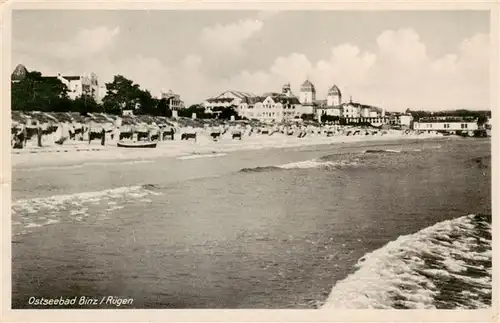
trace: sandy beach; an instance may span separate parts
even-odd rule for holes
[[[96,160],[103,161],[107,160],[134,161],[148,160],[160,157],[179,157],[183,156],[194,159],[196,155],[219,154],[234,151],[309,146],[318,145],[339,144],[343,143],[388,140],[421,140],[439,137],[439,135],[423,134],[404,135],[399,131],[389,131],[385,135],[351,136],[339,135],[328,137],[324,134],[310,134],[303,138],[276,133],[271,136],[262,134],[244,135],[242,140],[233,140],[230,133],[221,136],[219,140],[215,141],[205,132],[198,133],[197,140],[181,140],[177,138],[172,141],[160,141],[156,149],[127,149],[117,147],[116,140],[107,140],[105,146],[101,145],[99,141],[88,142],[84,141],[68,141],[61,146],[51,145],[40,147],[29,145],[23,150],[13,149],[11,161],[14,168],[32,167],[54,165],[67,165]]]

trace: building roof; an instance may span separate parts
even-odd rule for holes
[[[382,111],[382,109],[374,106],[366,105],[359,103],[354,102],[344,103],[345,106],[350,105],[358,108],[365,109],[370,109],[370,111],[378,112],[381,113]]]
[[[81,77],[79,76],[60,76],[63,77],[65,79],[70,81],[75,80],[80,80]]]
[[[257,102],[262,102],[260,101],[259,101],[259,97],[255,96],[251,97],[244,97],[246,98],[242,99],[242,102],[249,104],[253,104]]]
[[[261,95],[265,97],[269,96],[274,97],[282,95],[281,93],[273,92],[266,92]]]
[[[337,86],[338,85],[334,85],[329,89],[328,94],[329,95],[341,95],[341,91],[340,90]]]
[[[24,65],[20,64],[18,64],[15,69],[11,75],[11,79],[14,80],[19,81],[25,78],[28,72],[28,71]]]
[[[250,105],[253,104],[257,103],[261,103],[266,100],[267,97],[271,97],[271,98],[275,103],[290,104],[300,104],[300,103],[299,99],[295,96],[288,96],[283,94],[275,93],[271,93],[273,92],[269,93],[265,93],[264,95],[260,96],[247,97],[241,102],[244,102]]]
[[[300,102],[298,98],[294,96],[280,96],[272,99],[276,102],[279,102],[283,104],[291,104],[296,105],[300,104]]]
[[[326,107],[327,103],[327,100],[314,100],[313,103],[315,106],[322,107]]]
[[[207,102],[212,103],[228,103],[233,101],[235,99],[231,98],[220,98],[216,97],[218,98],[210,98],[206,100]]]
[[[342,110],[343,108],[343,106],[341,105],[328,106],[324,105],[326,106],[321,106],[318,108],[330,110],[337,109]]]
[[[462,123],[471,122],[477,122],[477,118],[470,116],[472,117],[468,117],[448,116],[442,116],[438,117],[424,117],[419,119],[418,122],[424,122],[428,123],[439,122],[464,122]]]
[[[301,86],[301,92],[316,92],[314,85],[308,80],[306,80]]]
[[[43,76],[43,79],[52,80],[59,80],[57,76]]]
[[[277,93],[273,93],[273,95],[270,95],[274,102],[279,103],[277,102],[284,104],[300,104],[300,103],[299,99],[295,96],[290,96],[283,94]]]
[[[247,97],[251,97],[256,95],[253,94],[248,92],[236,91],[226,91],[214,98],[217,98],[225,94],[230,94],[237,98],[242,99],[246,98]]]

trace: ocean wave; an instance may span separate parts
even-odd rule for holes
[[[214,153],[212,154],[196,154],[185,156],[178,157],[177,159],[182,160],[200,159],[203,158],[210,158],[219,157],[227,155],[228,154],[222,153]]]
[[[319,159],[312,159],[314,160],[309,160],[279,165],[273,166],[262,166],[250,168],[244,168],[239,171],[242,172],[262,172],[282,170],[301,169],[323,168],[328,169],[337,169],[348,166],[357,166],[358,164],[357,160],[345,160],[331,161]]]
[[[13,220],[12,224],[14,228],[29,229],[57,223],[64,218],[72,218],[78,221],[95,213],[91,208],[105,203],[109,206],[104,211],[108,213],[125,207],[122,205],[116,205],[120,202],[132,199],[138,199],[153,195],[160,195],[163,193],[158,192],[159,187],[152,184],[147,184],[140,186],[123,187],[99,191],[79,193],[38,198],[26,199],[21,199],[13,202],[11,206]],[[23,232],[30,232],[25,230]]]
[[[373,154],[380,153],[401,153],[402,151],[403,150],[386,149],[367,149],[369,150],[365,150],[364,153],[375,153]]]
[[[283,170],[280,167],[276,166],[262,166],[262,167],[244,168],[243,168],[239,171],[245,173],[262,172],[273,171],[279,170]]]
[[[67,165],[49,166],[40,166],[20,167],[16,167],[15,171],[27,171],[34,170],[38,171],[45,170],[52,170],[71,169],[75,169],[88,166],[111,166],[115,167],[118,165],[122,166],[123,165],[131,165],[148,163],[152,163],[155,161],[151,159],[127,160],[111,159],[107,161],[93,162],[89,162],[74,164]]]
[[[322,308],[337,309],[383,309],[394,308],[417,309],[474,309],[490,307],[492,286],[491,279],[492,256],[491,241],[491,215],[470,215],[464,217],[442,222],[411,235],[403,236],[381,248],[362,257],[356,265],[357,271],[335,285]]]
[[[292,163],[281,165],[277,167],[284,169],[298,169],[319,168],[338,168],[348,166],[353,166],[357,165],[357,161],[353,160],[344,160],[330,161],[320,159],[310,160]]]

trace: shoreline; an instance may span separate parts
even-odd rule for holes
[[[398,270],[402,259],[397,257],[399,242],[393,248],[383,247],[402,237],[415,234],[437,223],[480,211],[462,199],[463,207],[450,209],[454,199],[445,199],[449,204],[443,204],[440,198],[430,202],[428,209],[415,208],[422,198],[441,196],[449,190],[438,182],[433,189],[428,189],[426,178],[436,178],[429,171],[435,164],[433,159],[438,155],[446,155],[449,161],[463,167],[469,175],[456,183],[469,183],[478,171],[468,167],[447,152],[450,144],[456,147],[451,151],[460,152],[464,160],[469,160],[468,149],[462,149],[462,139],[439,138],[422,141],[386,140],[382,145],[400,145],[401,149],[427,147],[418,153],[400,154],[383,154],[390,159],[396,158],[408,173],[418,172],[412,185],[405,190],[390,191],[406,202],[399,205],[401,209],[385,212],[392,204],[391,200],[381,200],[382,208],[372,208],[374,202],[379,203],[377,192],[388,192],[402,172],[393,168],[386,158],[371,155],[382,169],[370,169],[372,175],[378,178],[363,199],[358,199],[363,206],[338,197],[350,196],[363,181],[351,172],[335,171],[335,181],[327,173],[317,170],[309,172],[312,179],[305,183],[291,182],[302,176],[292,172],[267,171],[232,176],[230,161],[237,163],[234,169],[243,167],[239,153],[220,162],[211,159],[195,162],[174,161],[177,167],[164,166],[171,171],[164,171],[158,166],[149,172],[149,166],[116,167],[118,172],[133,170],[141,182],[153,184],[141,186],[122,186],[105,190],[83,189],[86,183],[55,183],[66,185],[61,194],[18,200],[13,209],[14,250],[19,260],[13,270],[17,274],[16,304],[23,304],[23,295],[34,293],[37,282],[21,280],[27,270],[36,270],[25,255],[35,249],[30,246],[42,245],[40,261],[48,267],[67,266],[69,274],[64,277],[43,276],[46,282],[55,281],[54,285],[42,285],[42,291],[65,293],[67,282],[79,279],[77,283],[90,289],[100,277],[89,271],[82,275],[70,271],[80,259],[85,264],[97,254],[131,269],[123,274],[129,290],[141,290],[137,286],[149,285],[148,276],[162,282],[146,292],[133,295],[142,306],[168,304],[174,308],[223,306],[224,308],[270,306],[274,308],[302,308],[319,309],[344,306],[335,299],[354,301],[352,305],[374,303],[384,296],[384,286],[392,286],[394,280],[380,279],[369,291],[370,299],[365,300],[358,290],[367,291],[367,287],[349,283],[364,278],[363,272],[355,271],[357,263],[369,264],[380,259],[389,259],[376,268],[376,273],[387,273],[386,269]],[[181,292],[194,281],[203,282],[207,274],[205,269],[191,272],[192,276],[185,277],[185,265],[198,265],[201,257],[210,257],[209,274],[212,279],[193,291],[207,290],[207,298],[194,298]],[[214,178],[200,181],[183,180],[180,184],[171,175],[190,168],[202,172],[213,167],[229,170],[227,179]],[[303,149],[274,149],[247,153],[246,158],[267,158],[271,155],[278,155],[275,160],[287,164],[290,156]],[[352,147],[378,145],[383,138],[376,140],[319,147],[320,155]],[[86,176],[85,182],[108,182],[102,175],[110,168],[76,171]],[[38,241],[44,237],[57,237],[57,242],[79,236],[78,245],[70,251],[65,244]],[[37,171],[27,178],[52,181],[60,172],[56,170],[48,173]],[[256,195],[263,199],[260,213],[250,208]],[[275,205],[274,190],[280,193],[278,204],[293,203],[287,210]],[[252,299],[243,294],[233,294],[235,285],[251,292]],[[132,258],[132,264],[142,261],[149,266],[142,272],[127,261]],[[117,241],[116,245],[101,246],[103,241]],[[184,241],[185,232],[192,233],[192,240]],[[236,258],[239,265],[229,269],[228,262],[233,263]],[[62,256],[53,263],[54,250]],[[477,142],[464,140],[471,149]],[[167,271],[157,263],[171,264]],[[442,152],[432,150],[436,144],[443,148]],[[71,194],[73,184],[81,193]],[[217,194],[207,194],[207,189],[216,189]],[[387,231],[380,232],[380,223],[384,223]],[[116,277],[112,270],[101,274]],[[412,248],[413,239],[402,246]],[[272,293],[268,294],[269,282],[273,282]],[[296,263],[310,264],[297,269]],[[140,171],[159,177],[158,181]],[[128,254],[128,245],[137,249]],[[148,256],[143,249],[156,251]],[[69,253],[76,256],[68,259],[63,256]],[[419,278],[412,270],[407,274]],[[209,289],[215,283],[220,289]],[[319,207],[324,211],[310,212]],[[304,149],[315,151],[317,146]],[[427,153],[423,159],[414,158]],[[307,225],[304,219],[315,222]],[[283,179],[283,184],[272,185]],[[436,177],[444,183],[447,179]],[[142,211],[140,219],[135,215]],[[114,230],[120,224],[121,231]],[[375,257],[367,256],[375,251]],[[320,189],[311,190],[312,185]]]
[[[392,133],[382,136],[336,136],[328,137],[315,134],[305,138],[299,138],[278,134],[271,136],[260,135],[246,136],[241,140],[233,140],[228,136],[224,136],[218,141],[214,141],[206,136],[199,136],[197,141],[161,141],[155,149],[140,148],[136,149],[130,148],[118,148],[115,141],[110,141],[103,147],[97,142],[90,144],[86,142],[71,142],[63,146],[52,147],[29,147],[24,150],[11,150],[11,165],[13,169],[37,169],[35,167],[61,165],[70,166],[92,161],[126,162],[152,160],[159,158],[169,158],[184,157],[194,155],[207,155],[220,154],[238,151],[243,151],[280,148],[295,148],[311,146],[365,142],[405,140],[423,140],[444,138],[439,135],[402,135],[398,133]]]

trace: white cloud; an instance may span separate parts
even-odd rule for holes
[[[198,70],[200,67],[202,63],[202,57],[198,55],[190,54],[183,59],[181,63],[183,67],[189,70]]]
[[[455,50],[439,57],[430,57],[425,45],[416,32],[409,29],[382,32],[376,39],[377,47],[371,52],[365,51],[354,44],[342,44],[332,47],[330,54],[322,59],[313,62],[305,54],[295,53],[278,57],[265,69],[255,71],[247,70],[236,71],[227,77],[214,77],[212,71],[207,66],[213,67],[213,58],[194,54],[188,55],[176,65],[166,66],[160,59],[138,56],[118,61],[107,59],[93,60],[91,56],[82,68],[87,69],[74,72],[96,71],[102,81],[109,81],[114,74],[121,74],[132,79],[143,88],[150,89],[153,95],[159,95],[161,90],[171,89],[180,94],[187,104],[199,103],[203,100],[227,90],[240,90],[260,94],[264,92],[279,91],[285,82],[291,82],[292,89],[297,95],[303,81],[308,77],[315,85],[318,99],[324,99],[328,90],[333,84],[337,84],[343,93],[344,101],[353,95],[353,100],[382,107],[394,111],[403,111],[407,108],[433,110],[468,108],[489,109],[489,67],[490,57],[489,36],[478,34],[464,40]],[[240,22],[235,24],[217,27],[206,34],[216,35],[222,39],[218,46],[241,46],[244,39],[260,28],[246,23]],[[84,39],[95,38],[98,33],[102,39],[88,49],[81,49],[89,53],[95,53],[118,33],[119,29],[100,29],[101,32],[80,33],[71,46],[66,47],[76,51]],[[227,39],[237,39],[235,43],[226,42]],[[246,29],[247,33],[238,33],[239,29]]]
[[[394,111],[403,111],[408,108],[434,110],[466,108],[488,108],[489,80],[488,76],[489,58],[488,36],[478,35],[464,41],[457,52],[434,58],[428,55],[425,46],[415,31],[407,29],[383,32],[377,39],[377,51],[367,52],[352,44],[342,44],[332,48],[330,57],[312,63],[304,54],[296,53],[276,58],[268,69],[255,71],[242,70],[227,78],[215,78],[205,72],[203,66],[210,63],[198,55],[189,55],[176,66],[169,68],[164,67],[158,60],[141,58],[132,60],[114,68],[135,71],[128,74],[141,85],[157,87],[155,93],[161,88],[169,88],[181,94],[188,104],[197,103],[208,97],[216,95],[226,90],[240,90],[260,94],[264,92],[279,91],[285,82],[291,82],[293,91],[298,94],[301,84],[307,77],[315,84],[317,91],[317,99],[324,99],[328,90],[333,84],[338,84],[346,101],[351,95],[355,101],[376,105]]]
[[[354,100],[383,107],[389,110],[402,111],[408,108],[437,110],[441,109],[480,108],[484,109],[488,107],[489,75],[489,47],[487,35],[479,34],[464,41],[457,52],[434,58],[427,54],[426,47],[414,30],[408,29],[401,29],[394,31],[385,31],[377,39],[377,51],[373,53],[361,51],[358,47],[350,44],[344,44],[333,47],[330,58],[312,62],[303,54],[296,53],[277,58],[268,70],[252,72],[243,71],[230,78],[231,88],[254,92],[279,91],[282,83],[290,81],[295,92],[299,91],[300,86],[307,76],[316,86],[318,99],[324,99],[329,88],[335,83],[340,87],[346,101],[351,94]],[[224,90],[224,82],[219,82],[219,92]]]
[[[262,20],[256,19],[248,19],[244,20],[241,20],[237,22],[225,25],[219,24],[215,26],[202,28],[201,36],[201,40],[204,46],[209,50],[214,53],[235,54],[239,54],[243,53],[243,43],[261,30],[264,24]]]
[[[119,27],[111,28],[104,26],[88,29],[81,29],[72,40],[65,42],[58,42],[47,44],[47,48],[50,48],[51,54],[60,58],[71,59],[94,55],[99,53],[108,48],[112,44],[112,40],[118,35],[120,31]]]

